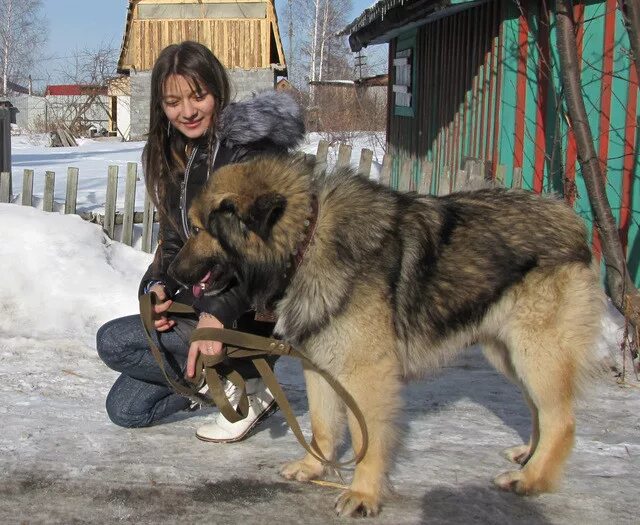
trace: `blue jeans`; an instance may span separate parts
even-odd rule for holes
[[[106,410],[111,421],[117,425],[129,428],[149,426],[166,417],[189,407],[191,403],[189,399],[175,393],[169,386],[149,347],[139,315],[132,315],[109,321],[99,329],[96,338],[98,355],[107,366],[121,374],[111,388],[106,400]],[[196,319],[182,318],[175,318],[177,324],[172,330],[165,332],[156,332],[152,336],[163,354],[165,371],[174,378],[180,378],[184,375],[191,331],[195,328]],[[246,379],[260,376],[250,361],[237,359],[220,366],[222,372],[226,367],[237,370]],[[262,335],[269,335],[272,328],[271,324],[250,322],[242,324],[237,328]]]

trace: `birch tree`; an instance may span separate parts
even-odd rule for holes
[[[329,5],[329,1],[325,0],[324,2],[322,20],[322,26],[321,33],[323,37],[320,47],[319,58],[319,76],[318,80],[322,80],[322,74],[324,58],[324,53],[326,46],[326,41],[328,22]]]
[[[323,1],[327,2],[329,0],[314,0],[314,12],[312,20],[313,22],[313,36],[311,44],[311,51],[310,53],[311,57],[310,80],[313,81],[317,80],[316,75],[316,67],[318,52],[318,38],[320,19],[320,10],[321,2]]]
[[[0,70],[2,77],[1,91],[5,96],[8,91],[8,81],[14,81],[19,82],[27,79],[35,61],[37,52],[43,49],[43,45],[47,39],[47,26],[42,14],[42,0],[0,0],[0,44],[1,48],[0,63]]]
[[[290,28],[296,27],[295,35],[290,29],[288,55],[295,58],[295,65],[289,58],[289,79],[301,88],[311,81],[341,78],[351,78],[350,53],[346,37],[335,37],[336,33],[347,25],[349,13],[351,12],[351,0],[288,0],[288,8],[285,17]]]
[[[319,47],[316,57],[318,64],[318,75],[317,80],[344,79],[351,79],[353,75],[351,63],[351,55],[346,38],[335,35],[349,23],[347,16],[351,10],[351,0],[318,0],[323,2],[319,25]]]

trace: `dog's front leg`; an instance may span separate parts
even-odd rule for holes
[[[319,449],[327,460],[333,460],[338,442],[342,437],[344,426],[344,405],[338,396],[323,378],[315,371],[304,367],[304,371],[312,430],[312,445]],[[286,464],[281,470],[281,475],[288,479],[300,481],[307,481],[321,477],[324,473],[325,468],[312,454],[307,454],[300,460]]]
[[[376,361],[362,362],[353,367],[353,371],[340,380],[353,397],[363,415],[367,425],[368,435],[368,445],[366,453],[361,462],[356,466],[354,475],[350,488],[339,497],[336,503],[336,512],[341,516],[375,516],[379,513],[381,497],[386,490],[387,473],[392,453],[397,440],[396,419],[401,403],[401,391],[402,385],[397,360],[392,356],[386,355]],[[362,438],[359,423],[349,410],[349,425],[354,451],[357,455],[362,446]]]

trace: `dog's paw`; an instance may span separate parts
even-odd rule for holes
[[[349,490],[347,490],[340,495],[337,500],[335,506],[336,513],[342,517],[371,517],[375,516],[379,513],[380,507],[379,499],[371,495]]]
[[[535,479],[524,469],[519,471],[513,471],[505,472],[497,476],[494,480],[495,485],[503,490],[513,492],[519,495],[530,495],[549,491],[551,486],[543,479]]]
[[[280,473],[283,477],[289,480],[294,480],[304,482],[321,477],[324,473],[324,467],[316,461],[315,463],[311,463],[304,459],[298,461],[292,462],[285,465],[281,468]]]
[[[520,445],[518,446],[511,447],[502,451],[502,455],[511,462],[522,465],[525,465],[529,459],[531,455],[531,449],[529,445]]]

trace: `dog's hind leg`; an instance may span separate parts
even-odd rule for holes
[[[552,490],[556,485],[573,445],[575,429],[573,403],[581,382],[593,364],[593,346],[600,328],[602,305],[600,288],[591,270],[583,265],[574,264],[565,266],[547,274],[540,273],[527,278],[522,286],[512,314],[503,333],[515,373],[538,412],[539,440],[531,456],[521,470],[501,474],[494,481],[499,487],[521,494],[528,494]]]
[[[538,410],[535,404],[531,398],[526,388],[517,376],[510,358],[508,350],[504,344],[499,341],[483,342],[482,347],[484,355],[490,363],[520,389],[530,410],[532,420],[531,427],[531,435],[528,443],[514,446],[503,450],[502,454],[510,461],[523,465],[527,462],[535,450],[537,446],[539,438],[539,425]]]
[[[343,435],[345,423],[344,405],[339,397],[323,378],[315,371],[304,367],[304,371],[313,438],[311,442],[312,447],[320,450],[327,460],[334,460],[336,448]],[[321,477],[325,471],[323,464],[310,454],[306,454],[302,459],[286,464],[281,470],[281,475],[287,479],[301,481],[307,481]]]
[[[524,386],[521,385],[521,389],[526,402],[531,412],[532,420],[532,428],[529,443],[510,447],[502,451],[503,456],[510,461],[524,466],[528,461],[535,451],[539,441],[539,416],[538,409],[528,394]]]
[[[522,382],[530,393],[530,398],[538,412],[539,438],[536,448],[512,450],[513,454],[526,454],[523,467],[520,471],[507,472],[496,477],[495,482],[500,488],[522,494],[544,492],[553,489],[560,475],[573,446],[575,426],[573,411],[573,393],[570,385],[571,379],[566,377],[566,371],[557,370],[545,370],[545,377],[526,375]]]
[[[343,384],[353,397],[366,421],[368,433],[368,444],[366,453],[362,461],[356,466],[354,475],[350,488],[339,497],[336,503],[336,512],[342,516],[374,516],[379,512],[381,496],[385,493],[389,463],[397,440],[397,415],[400,408],[402,382],[400,378],[399,366],[395,356],[387,354],[368,361],[356,363],[352,372],[340,378]],[[354,453],[358,453],[362,446],[362,438],[359,425],[352,413],[348,410],[348,420]]]

